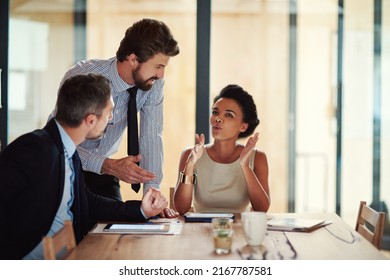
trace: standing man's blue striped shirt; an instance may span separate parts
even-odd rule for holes
[[[113,116],[112,125],[108,126],[106,131],[101,139],[93,140],[87,140],[78,146],[78,150],[84,170],[94,172],[100,174],[104,160],[117,152],[125,130],[127,127],[127,105],[129,98],[129,94],[127,90],[130,86],[122,80],[118,73],[117,67],[117,60],[115,57],[107,60],[93,59],[95,60],[82,61],[73,66],[65,75],[61,83],[67,79],[78,74],[98,73],[108,78],[111,82],[111,86],[113,98],[115,105]],[[143,193],[145,194],[149,187],[160,188],[160,184],[162,180],[163,148],[162,138],[163,120],[163,90],[164,80],[160,79],[155,81],[152,87],[149,91],[143,91],[138,88],[137,101],[137,109],[140,113],[140,152],[142,159],[139,166],[155,174],[157,179],[144,183]]]

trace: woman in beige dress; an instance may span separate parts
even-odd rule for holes
[[[251,206],[254,211],[268,212],[270,201],[268,181],[268,166],[266,154],[255,148],[260,135],[256,133],[248,139],[245,146],[237,143],[238,138],[245,138],[252,135],[259,123],[256,106],[251,95],[238,85],[228,85],[215,97],[210,118],[210,124],[212,128],[213,143],[205,144],[204,135],[196,135],[196,146],[187,148],[182,152],[179,165],[179,174],[174,195],[174,204],[176,209],[180,214],[184,214],[193,206],[194,212],[231,212],[236,213],[248,211]]]

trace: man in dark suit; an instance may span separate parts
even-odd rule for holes
[[[55,118],[49,121],[45,127],[22,136],[17,139],[6,148],[0,156],[0,259],[43,259],[42,243],[41,238],[46,235],[52,235],[62,227],[65,220],[72,220],[77,243],[85,236],[90,228],[91,221],[100,220],[110,220],[135,222],[144,221],[150,217],[160,214],[167,205],[167,201],[158,190],[152,188],[147,192],[142,201],[131,201],[121,202],[92,194],[85,186],[81,165],[76,146],[87,139],[97,139],[101,137],[112,116],[114,105],[110,90],[109,81],[101,75],[93,74],[75,76],[64,82],[59,91],[56,107],[57,111]]]

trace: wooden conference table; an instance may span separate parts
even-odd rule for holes
[[[365,260],[370,259],[387,259],[381,252],[349,226],[337,215],[333,213],[303,214],[292,213],[284,214],[268,214],[272,216],[286,216],[332,220],[332,223],[310,232],[293,232],[267,231],[267,235],[261,247],[253,248],[247,245],[242,228],[239,214],[234,223],[234,235],[231,253],[224,255],[217,255],[214,251],[211,223],[185,223],[183,217],[178,218],[176,222],[182,226],[180,234],[168,235],[148,235],[89,233],[76,248],[68,259],[91,260],[101,259],[128,260],[176,260],[237,259],[291,259],[314,260],[361,259]]]

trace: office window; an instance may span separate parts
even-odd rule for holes
[[[260,119],[260,124],[256,130],[261,134],[257,146],[267,154],[269,165],[269,180],[271,200],[270,211],[287,211],[287,167],[288,99],[288,18],[289,14],[288,1],[259,1],[213,0],[212,5],[211,38],[211,48],[210,103],[223,87],[229,84],[238,84],[254,97]],[[248,139],[244,139],[239,142],[245,144]]]
[[[22,134],[44,126],[50,113],[54,107],[59,83],[64,73],[73,63],[74,53],[73,1],[10,1],[9,43],[8,96],[9,121],[8,138],[8,144]]]
[[[381,199],[385,202],[387,207],[390,208],[390,173],[387,171],[390,170],[390,80],[386,78],[390,76],[390,1],[383,1],[382,12],[382,40],[381,44],[382,52],[381,66],[382,74],[382,78],[381,83],[382,89],[381,112],[382,110],[381,123],[381,153],[380,188]],[[390,229],[389,224],[389,220],[384,234],[390,235]]]

